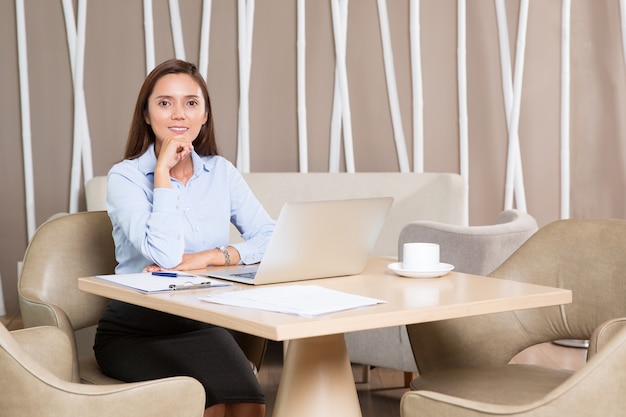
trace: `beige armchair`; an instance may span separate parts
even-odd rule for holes
[[[440,244],[441,261],[455,265],[455,271],[485,275],[492,271],[508,257],[537,230],[537,223],[531,215],[517,210],[506,210],[499,215],[495,224],[482,226],[462,226],[430,221],[417,221],[407,224],[400,232],[398,243],[399,260],[401,261],[403,244],[409,242],[430,242]],[[417,369],[405,326],[387,328],[355,332],[346,334],[346,342],[350,358],[353,363],[365,364],[363,380],[367,380],[369,366],[377,366],[405,371],[405,380],[407,387]]]
[[[121,382],[104,375],[97,364],[92,348],[97,324],[108,302],[105,298],[80,291],[77,286],[79,277],[114,273],[116,263],[111,221],[105,211],[93,211],[55,216],[40,226],[34,235],[25,253],[21,274],[18,281],[18,293],[22,319],[25,327],[44,326],[54,326],[62,330],[71,342],[74,361],[74,371],[72,380],[100,384],[108,384]],[[236,332],[235,337],[252,363],[259,369],[265,352],[267,341],[258,337]]]
[[[626,318],[626,287],[624,283],[626,235],[626,220],[564,220],[552,223],[542,228],[490,275],[499,278],[571,289],[573,293],[573,304],[407,326],[420,376],[410,383],[412,391],[403,396],[401,411],[402,417],[425,416],[483,416],[490,415],[525,416],[586,416],[593,415],[612,416],[623,415],[626,405],[623,393],[626,386]],[[591,339],[587,364],[578,372],[530,365],[508,364],[516,354],[528,347],[558,339]]]
[[[9,332],[4,326],[0,325],[0,391],[0,409],[3,415],[14,417],[27,417],[41,415],[52,417],[80,416],[87,417],[113,416],[188,417],[202,417],[204,410],[204,391],[202,385],[191,377],[175,377],[137,383],[106,385],[88,385],[71,382],[73,371],[72,344],[64,332],[55,327],[36,327]]]

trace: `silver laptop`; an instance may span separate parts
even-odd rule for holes
[[[279,215],[276,226],[261,263],[250,266],[216,271],[208,270],[206,274],[211,277],[255,285],[296,281],[358,274],[364,270],[367,261],[385,221],[393,201],[392,197],[306,202],[288,203],[284,205]]]

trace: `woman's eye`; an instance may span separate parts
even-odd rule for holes
[[[158,105],[164,107],[170,104],[169,103],[169,102],[165,100],[161,101],[157,104],[160,104]]]
[[[194,100],[190,100],[188,103],[189,106],[193,107],[198,105],[198,102]]]

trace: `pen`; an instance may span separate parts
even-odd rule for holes
[[[196,284],[189,282],[185,282],[187,283],[179,284],[172,284],[168,286],[172,290],[181,290],[194,289],[207,288],[211,287],[211,282],[206,282],[196,283]]]
[[[152,272],[152,276],[169,277],[173,278],[180,277],[194,277],[194,275],[184,274],[173,272]]]

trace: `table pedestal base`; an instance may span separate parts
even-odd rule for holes
[[[339,416],[346,417],[362,417],[360,406],[343,334],[291,340],[290,339],[285,359],[273,414],[273,417]]]

